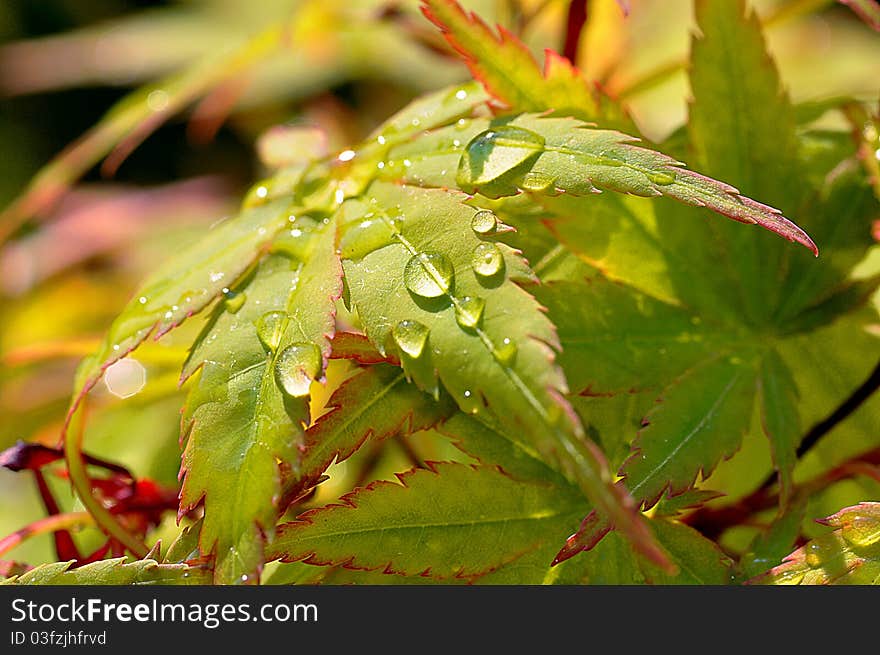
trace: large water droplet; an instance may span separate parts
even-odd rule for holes
[[[379,217],[374,217],[352,222],[343,226],[340,238],[340,253],[343,258],[350,259],[359,259],[376,250],[388,245],[394,241],[394,230],[389,222]]]
[[[478,234],[484,235],[493,233],[497,228],[498,221],[496,215],[490,210],[482,210],[474,214],[471,223],[472,229]]]
[[[224,292],[224,302],[226,311],[233,314],[237,313],[241,308],[246,300],[246,294],[242,292],[236,292],[226,289]]]
[[[498,273],[503,265],[503,256],[500,250],[494,243],[486,242],[481,242],[474,250],[472,263],[475,273],[480,276],[487,277],[491,277]]]
[[[665,172],[658,172],[656,173],[648,173],[647,176],[649,180],[656,184],[661,185],[669,185],[675,183],[675,177],[673,173]]]
[[[276,360],[274,372],[277,384],[286,395],[293,397],[301,397],[308,394],[311,382],[317,377],[321,370],[322,364],[322,357],[319,349],[314,343],[298,342],[292,344],[283,350]]]
[[[485,300],[478,297],[465,296],[456,303],[455,312],[456,320],[460,326],[468,328],[476,328],[482,317],[485,306]]]
[[[257,335],[261,342],[268,350],[273,351],[278,347],[282,336],[287,316],[286,312],[275,310],[264,314],[256,321]]]
[[[435,298],[451,292],[454,273],[454,268],[447,258],[440,253],[432,252],[416,254],[407,262],[404,273],[405,286],[414,294],[426,298]]]
[[[511,339],[505,336],[499,343],[495,344],[494,353],[499,362],[505,365],[511,364],[515,358],[518,350],[516,343]]]
[[[406,319],[399,322],[392,330],[392,336],[399,349],[404,353],[414,358],[420,357],[423,351],[429,335],[429,329],[418,321]]]
[[[280,234],[273,242],[271,246],[271,252],[281,253],[289,256],[298,261],[303,261],[308,260],[314,240],[314,233],[310,230],[295,227]]]
[[[463,190],[468,191],[479,185],[487,184],[539,154],[543,149],[545,141],[541,135],[527,129],[507,125],[487,130],[475,136],[467,145],[460,162],[456,180]]]
[[[548,175],[538,172],[529,172],[524,177],[519,186],[524,190],[539,193],[546,192],[555,182],[554,178]]]

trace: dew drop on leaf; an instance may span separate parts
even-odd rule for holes
[[[427,298],[436,298],[448,293],[451,289],[454,273],[454,268],[444,254],[433,252],[415,254],[407,263],[404,272],[404,281],[406,286],[413,294]]]
[[[473,268],[476,274],[483,277],[491,277],[498,273],[503,265],[503,256],[500,250],[495,244],[487,242],[482,242],[474,249],[472,262]]]
[[[455,311],[456,321],[460,326],[468,328],[475,328],[479,323],[482,317],[485,306],[485,300],[479,297],[465,296],[456,303]]]
[[[423,351],[429,335],[429,329],[420,322],[413,320],[405,319],[396,324],[392,330],[392,336],[396,344],[401,351],[411,357],[416,358],[420,357]]]
[[[277,384],[285,394],[291,397],[302,397],[308,395],[310,384],[320,373],[322,362],[322,357],[319,349],[314,343],[298,342],[292,344],[283,350],[276,360],[274,372]]]
[[[241,308],[246,300],[246,294],[242,292],[238,293],[227,289],[224,292],[224,302],[226,311],[233,314],[237,313]]]
[[[363,220],[355,221],[344,226],[341,231],[340,242],[340,255],[347,259],[359,259],[374,251],[392,243],[394,239],[394,230],[388,222],[380,218],[364,218]]]
[[[674,174],[666,172],[660,172],[658,173],[651,173],[647,174],[648,179],[652,182],[659,185],[669,185],[675,183],[675,178]]]
[[[471,223],[472,228],[477,234],[484,235],[493,233],[497,228],[497,216],[490,210],[480,210],[473,217]]]
[[[494,354],[499,362],[505,365],[511,364],[515,358],[517,353],[517,345],[510,338],[505,337],[497,344],[495,344]]]
[[[257,335],[261,342],[268,350],[273,351],[278,347],[281,339],[287,315],[284,311],[275,310],[264,314],[256,321]]]
[[[547,191],[555,182],[554,178],[545,174],[537,172],[529,172],[524,177],[519,186],[524,190],[539,193]]]
[[[281,253],[299,261],[304,261],[308,259],[314,239],[314,234],[309,230],[305,230],[298,227],[295,227],[280,234],[273,242],[271,248],[271,252]]]
[[[519,166],[542,151],[545,142],[542,136],[530,130],[512,126],[500,126],[482,132],[474,137],[467,145],[460,161],[456,181],[464,191],[491,182],[511,170]]]
[[[822,549],[820,545],[815,542],[810,542],[805,548],[805,562],[812,567],[817,567],[821,565],[822,561],[821,553]]]

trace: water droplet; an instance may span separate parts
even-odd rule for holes
[[[303,261],[307,260],[311,251],[314,240],[314,233],[309,230],[304,230],[298,227],[295,227],[277,236],[271,246],[271,252],[282,253],[298,261]]]
[[[465,390],[463,394],[465,398],[470,398],[472,394],[473,393],[469,390]]]
[[[243,574],[240,576],[240,580],[242,583],[246,583],[248,582],[250,578],[249,575],[245,574]]]
[[[504,263],[502,254],[500,250],[494,243],[486,242],[482,242],[474,248],[472,264],[475,272],[478,276],[490,277],[498,273]]]
[[[381,145],[385,145],[386,143],[386,137],[382,135],[379,135],[377,138],[377,142]]]
[[[225,275],[223,272],[211,272],[209,276],[211,282],[217,282],[221,280],[222,280]]]
[[[273,351],[278,347],[282,336],[287,317],[286,312],[276,310],[265,313],[256,321],[257,335],[261,342],[268,350]]]
[[[408,167],[407,168],[412,166],[412,164],[411,160],[407,159],[404,159],[403,162],[404,167]]]
[[[456,180],[463,190],[467,191],[479,185],[489,183],[532,158],[542,151],[545,141],[541,135],[526,129],[510,126],[500,126],[477,134],[467,145],[461,159]]]
[[[107,368],[104,375],[104,382],[107,389],[111,394],[120,398],[128,398],[140,392],[146,384],[146,371],[144,367],[138,360],[131,358],[123,358],[114,363]]]
[[[319,349],[314,343],[298,342],[286,347],[279,356],[275,364],[275,378],[278,385],[286,395],[293,397],[301,397],[308,394],[311,382],[317,377],[321,370],[322,364],[322,357]]]
[[[669,185],[675,182],[675,178],[674,174],[667,172],[659,172],[657,173],[648,173],[647,176],[649,180],[656,184],[661,185]]]
[[[459,89],[455,94],[455,98],[459,100],[463,100],[467,98],[467,91],[463,89]]]
[[[454,268],[447,258],[440,253],[432,252],[416,254],[407,262],[404,273],[404,279],[406,286],[413,294],[427,298],[436,298],[448,293],[452,287]]]
[[[140,304],[142,304],[142,305],[147,303],[147,298],[144,296],[142,296],[138,299]]]
[[[468,123],[467,123],[466,119],[462,118],[461,118],[456,122],[455,126],[457,130],[462,130],[466,128]]]
[[[341,152],[338,156],[338,160],[341,162],[347,162],[352,160],[356,155],[355,151],[348,149]]]
[[[805,562],[812,567],[817,567],[821,565],[822,561],[822,548],[817,542],[810,542],[805,548]]]
[[[225,310],[230,313],[235,314],[241,309],[246,299],[246,293],[239,293],[225,289],[224,294]]]
[[[529,172],[524,177],[519,186],[524,190],[539,193],[547,191],[555,182],[554,178],[548,175],[538,172]]]
[[[477,233],[483,235],[492,233],[496,230],[498,221],[496,215],[490,210],[481,210],[474,215],[471,222],[472,229]]]
[[[467,328],[476,328],[482,317],[485,306],[485,300],[478,297],[465,296],[456,303],[455,310],[456,321],[461,326]]]
[[[390,244],[394,241],[394,230],[388,221],[378,218],[367,218],[359,221],[354,221],[343,226],[339,243],[340,255],[347,259],[359,259],[374,251]]]
[[[416,358],[420,357],[423,351],[429,335],[429,329],[418,321],[406,319],[399,322],[392,330],[392,336],[396,344],[401,351],[411,357]]]
[[[505,365],[511,364],[515,358],[518,350],[516,343],[506,336],[499,343],[495,345],[494,353],[498,361]]]

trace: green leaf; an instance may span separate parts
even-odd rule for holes
[[[396,348],[406,371],[421,388],[438,395],[437,376],[462,410],[469,413],[487,411],[511,429],[524,431],[545,455],[564,461],[567,474],[576,477],[591,500],[637,540],[646,536],[637,528],[637,519],[611,485],[600,454],[582,441],[579,424],[561,395],[567,389],[564,378],[553,360],[558,343],[553,327],[534,299],[520,285],[536,280],[517,252],[471,227],[477,210],[462,203],[463,196],[452,192],[376,183],[370,188],[369,198],[343,205],[340,242],[351,303],[356,308],[368,336],[378,349]]]
[[[71,568],[73,561],[44,564],[20,575],[4,580],[0,584],[19,585],[87,585],[91,586],[108,585],[201,585],[210,584],[212,574],[206,569],[189,566],[185,564],[164,564],[151,559],[129,561],[125,557],[94,562],[77,568]]]
[[[335,302],[341,290],[341,270],[334,246],[334,230],[332,224],[315,233],[305,262],[274,254],[263,261],[254,276],[233,290],[238,296],[218,306],[211,321],[196,342],[184,369],[185,377],[202,364],[202,375],[189,394],[182,427],[187,440],[182,469],[181,511],[188,511],[204,500],[205,516],[199,543],[204,554],[215,553],[215,580],[225,583],[256,580],[262,567],[262,548],[265,536],[270,537],[279,512],[282,466],[299,472],[304,425],[309,423],[308,396],[309,383],[320,376],[330,349],[329,339],[335,330]]]
[[[582,282],[553,282],[536,288],[536,298],[547,308],[550,318],[554,320],[562,347],[560,362],[574,391],[582,395],[609,395],[657,390],[670,380],[714,351],[721,340],[719,331],[703,325],[703,320],[695,314],[682,308],[666,304],[631,289],[597,276]]]
[[[673,521],[660,519],[654,520],[650,524],[658,539],[678,569],[677,575],[670,575],[647,563],[642,563],[643,573],[649,583],[668,585],[719,585],[730,584],[732,562],[715,543],[708,539],[692,528]]]
[[[780,501],[782,505],[786,505],[791,496],[793,485],[793,473],[797,458],[797,449],[802,437],[802,430],[798,413],[798,404],[797,387],[790,371],[775,349],[770,349],[763,356],[758,381],[763,432],[770,442],[776,469],[779,473]]]
[[[631,124],[622,111],[606,97],[592,90],[588,82],[568,60],[550,49],[545,51],[545,65],[543,73],[525,45],[513,34],[501,26],[497,37],[476,13],[467,14],[455,0],[423,0],[423,12],[441,31],[453,49],[461,55],[475,79],[480,81],[494,98],[516,111],[534,111],[553,110],[559,114],[575,116],[587,120],[601,120],[604,124],[627,125]]]
[[[644,503],[644,508],[651,508],[667,491],[671,497],[692,487],[699,473],[705,480],[721,459],[731,457],[739,447],[744,433],[749,427],[755,393],[755,372],[752,364],[736,355],[726,355],[713,358],[691,369],[663,392],[655,408],[645,418],[646,425],[633,444],[633,453],[620,472],[633,496]]]
[[[75,410],[81,399],[98,381],[106,368],[132,351],[151,335],[157,339],[176,327],[188,317],[202,310],[240,277],[267,247],[277,232],[287,224],[289,201],[280,201],[251,209],[218,224],[199,240],[161,265],[144,282],[125,308],[114,321],[96,353],[84,360],[78,369],[74,389],[71,413]]]
[[[312,486],[331,464],[344,461],[360,448],[367,439],[377,442],[396,435],[408,436],[414,432],[435,426],[453,411],[453,403],[444,395],[438,403],[408,382],[404,373],[400,368],[386,364],[379,364],[362,370],[344,382],[332,395],[327,403],[328,412],[323,415],[305,432],[301,470],[295,484],[286,494],[298,494]]]
[[[577,492],[545,483],[517,481],[494,469],[448,463],[433,465],[432,470],[418,469],[397,476],[401,484],[381,481],[341,498],[343,503],[307,512],[294,522],[282,525],[268,552],[271,558],[325,565],[345,564],[349,568],[401,573],[406,575],[442,578],[470,578],[502,566],[548,542],[557,542],[575,525],[583,502]]]
[[[440,187],[457,187],[468,193],[478,193],[493,198],[516,195],[522,191],[553,195],[563,192],[583,197],[604,190],[649,197],[669,197],[687,205],[704,207],[739,222],[758,225],[818,252],[808,235],[775,209],[741,195],[734,187],[683,168],[683,164],[661,153],[634,145],[639,139],[613,130],[596,129],[578,119],[544,117],[532,113],[495,119],[476,119],[434,131],[410,144],[391,151],[382,172],[385,177],[423,186]]]
[[[747,12],[744,0],[706,0],[695,4],[697,24],[703,35],[692,39],[690,81],[693,97],[689,113],[688,131],[695,156],[694,166],[708,175],[732,183],[745,195],[759,198],[786,212],[799,211],[805,187],[799,160],[794,111],[782,89],[777,71],[766,49],[759,20],[753,12]],[[776,276],[781,261],[788,253],[771,239],[745,234],[730,225],[707,224],[693,235],[698,240],[704,231],[706,240],[716,237],[725,243],[724,256],[739,270],[745,313],[755,321],[761,321],[777,303],[781,289]]]
[[[864,502],[854,506],[845,508],[820,522],[835,528],[832,532],[814,539],[791,553],[784,562],[767,573],[751,580],[751,584],[801,585],[854,584],[880,584],[880,503]]]
[[[747,579],[755,577],[779,565],[785,557],[791,551],[799,537],[806,510],[806,503],[804,499],[799,502],[794,502],[789,505],[786,510],[776,517],[768,527],[755,537],[747,551],[740,560],[738,569],[741,576]]]
[[[568,483],[565,477],[545,459],[541,456],[532,443],[519,432],[504,430],[484,414],[475,416],[457,412],[442,424],[438,429],[441,433],[450,438],[457,447],[480,462],[484,466],[494,465],[513,478],[534,481],[547,481],[562,485]]]

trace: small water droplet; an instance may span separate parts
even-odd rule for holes
[[[474,215],[471,222],[472,229],[477,233],[483,235],[492,233],[496,230],[498,221],[496,215],[490,210],[481,210]]]
[[[147,303],[147,298],[144,296],[142,296],[138,299],[140,304],[142,304],[142,305]]]
[[[412,166],[412,164],[411,160],[407,159],[404,159],[403,162],[404,167],[408,167],[407,168]]]
[[[386,137],[382,135],[379,135],[377,138],[377,142],[381,145],[385,145],[386,143]]]
[[[456,122],[455,126],[457,130],[462,130],[466,128],[467,127],[467,123],[466,119],[462,118],[461,118]]]
[[[276,361],[274,370],[276,382],[285,394],[292,397],[302,397],[308,394],[311,382],[317,377],[321,370],[322,364],[322,357],[319,349],[314,343],[298,342],[292,344],[283,350]]]
[[[455,94],[455,98],[459,100],[463,100],[467,98],[467,92],[463,89],[459,89]]]
[[[250,579],[248,575],[246,574],[242,574],[240,577],[240,581],[243,583],[247,583],[249,580]]]
[[[400,350],[411,357],[416,358],[420,357],[423,351],[429,335],[429,329],[418,321],[406,319],[399,322],[392,330],[392,336],[394,341]]]
[[[338,155],[337,159],[341,162],[348,162],[352,160],[356,155],[355,151],[348,149],[343,151]]]
[[[364,220],[356,221],[347,224],[342,227],[339,245],[339,252],[342,257],[348,259],[359,259],[374,251],[390,244],[394,241],[394,231],[391,225],[387,221],[380,218],[365,218]]]
[[[656,184],[661,185],[669,185],[675,183],[675,178],[674,174],[667,172],[659,172],[657,173],[651,173],[647,174],[648,179]]]
[[[506,365],[511,364],[515,358],[518,350],[516,343],[506,336],[499,343],[495,345],[495,355],[499,362]]]
[[[221,280],[222,280],[225,275],[223,272],[211,272],[209,277],[211,282],[217,282]]]
[[[227,312],[235,314],[240,310],[246,300],[246,293],[238,293],[224,288],[224,296],[225,308]]]
[[[821,565],[822,561],[822,548],[817,542],[810,542],[805,548],[805,562],[812,567],[817,567]]]
[[[305,230],[298,227],[295,227],[280,234],[272,243],[270,250],[272,252],[284,254],[298,261],[306,261],[309,257],[314,241],[314,233],[309,230]]]
[[[470,398],[472,394],[473,393],[469,390],[465,390],[463,394],[465,398]]]
[[[499,272],[504,264],[503,256],[500,250],[494,243],[486,242],[482,242],[475,247],[473,254],[472,265],[476,274],[483,277],[489,277],[493,276]]]
[[[519,186],[524,190],[539,193],[547,191],[555,182],[554,178],[548,175],[538,172],[533,171],[526,174],[521,182]]]
[[[454,272],[453,266],[443,254],[434,252],[428,252],[415,255],[407,262],[404,273],[404,281],[406,286],[413,294],[427,298],[435,298],[449,293],[452,287]]]
[[[485,300],[478,297],[465,296],[457,301],[455,308],[455,314],[457,323],[461,326],[467,328],[476,328],[482,317],[485,306]]]
[[[256,322],[257,334],[261,342],[268,350],[273,351],[278,347],[282,336],[287,317],[287,314],[282,311],[277,310],[264,313]]]

